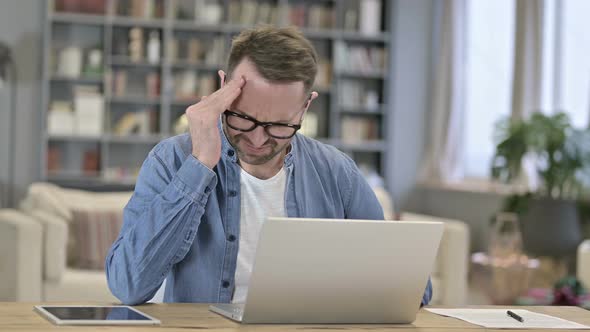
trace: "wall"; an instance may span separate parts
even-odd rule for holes
[[[393,70],[390,74],[393,75],[389,89],[389,103],[394,115],[389,117],[388,132],[389,145],[392,150],[387,171],[388,187],[392,194],[397,211],[401,210],[410,205],[411,194],[416,184],[416,180],[424,148],[428,123],[427,119],[430,106],[430,83],[432,75],[431,55],[433,50],[433,27],[435,4],[434,0],[399,0],[394,2],[390,12],[393,24],[393,41],[391,49],[390,60]]]
[[[436,59],[436,34],[437,22],[443,1],[429,0],[397,0],[391,10],[394,26],[390,31],[394,31],[392,51],[390,60],[393,65],[393,84],[390,88],[390,103],[395,111],[388,125],[389,131],[389,144],[394,151],[388,164],[388,187],[392,194],[397,211],[412,211],[465,221],[471,228],[471,251],[484,250],[487,245],[487,230],[490,218],[499,209],[502,199],[501,195],[436,188],[426,188],[418,186],[417,179],[421,166],[422,157],[429,138],[431,104],[430,99],[433,76],[433,63]]]
[[[475,192],[437,188],[416,188],[412,194],[413,198],[420,203],[418,208],[414,209],[422,213],[465,221],[469,225],[471,234],[471,251],[479,251],[486,250],[488,241],[488,231],[489,223],[492,217],[500,208],[502,204],[503,196],[496,194],[480,192]]]
[[[16,133],[16,144],[9,142],[8,128],[9,128],[10,93],[7,85],[0,89],[0,185],[3,189],[9,183],[8,168],[10,162],[15,164],[15,188],[11,188],[16,199],[22,197],[28,185],[37,179],[40,172],[40,121],[42,57],[42,34],[44,7],[44,0],[19,0],[17,1],[2,1],[0,13],[0,41],[6,43],[12,48],[13,56],[16,60],[18,77],[17,118],[15,127]],[[16,149],[16,156],[12,160],[9,155],[9,144],[13,144]]]

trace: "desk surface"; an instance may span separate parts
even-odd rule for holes
[[[231,331],[294,331],[303,332],[350,331],[385,331],[399,329],[413,329],[419,331],[432,331],[449,332],[453,331],[468,332],[482,331],[484,328],[451,318],[439,316],[421,309],[415,322],[409,325],[324,325],[320,324],[298,325],[242,325],[227,319],[208,310],[208,305],[202,304],[148,304],[136,307],[139,309],[161,320],[163,325],[155,327],[129,326],[107,326],[103,327],[95,326],[82,327],[66,326],[55,326],[32,310],[34,303],[0,303],[0,331],[17,331],[21,332],[54,330],[81,331],[107,330],[112,331],[189,331],[193,330],[204,331],[210,330],[218,332]],[[556,316],[590,326],[590,311],[575,307],[518,307],[520,308]],[[485,306],[490,309],[494,306]],[[519,330],[523,331],[534,331],[532,330]]]

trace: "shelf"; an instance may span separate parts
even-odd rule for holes
[[[160,101],[159,97],[158,99],[150,99],[147,97],[137,97],[128,96],[124,97],[112,97],[109,99],[107,99],[108,102],[120,104],[129,104],[150,105],[159,105],[161,101]]]
[[[363,33],[356,31],[350,31],[342,30],[339,37],[343,39],[348,41],[369,42],[385,43],[388,42],[390,37],[388,33],[381,32],[381,33],[374,35],[363,34]]]
[[[195,99],[189,99],[183,100],[179,99],[172,101],[171,106],[176,107],[187,107],[196,103],[200,101],[200,97],[195,97]]]
[[[111,134],[104,137],[104,141],[110,143],[133,144],[156,144],[166,137],[162,135],[153,134],[151,135],[127,135],[123,136],[119,135]]]
[[[135,62],[131,61],[129,57],[121,56],[113,56],[110,61],[111,66],[126,66],[150,68],[158,68],[162,66],[162,62],[161,61],[157,63],[151,63],[145,60],[139,61],[140,62]]]
[[[50,15],[50,20],[55,23],[79,24],[86,25],[103,25],[107,22],[106,17],[103,15],[87,14],[69,13],[59,12],[55,12]]]
[[[252,28],[253,27],[249,25],[237,24],[224,24],[226,25],[222,25],[223,29],[224,32],[232,34],[239,33],[243,30],[246,29]]]
[[[305,36],[311,39],[335,39],[343,35],[340,31],[332,29],[325,29],[305,28],[304,28],[299,29],[303,32]]]
[[[385,111],[385,106],[383,105],[378,105],[380,106],[376,109],[368,109],[363,106],[354,107],[346,106],[341,106],[339,107],[340,111],[341,114],[346,115],[372,116],[377,116],[384,115]]]
[[[114,27],[136,27],[153,28],[157,28],[161,29],[164,28],[164,19],[159,19],[141,18],[122,16],[113,16],[110,21]]]
[[[333,139],[326,140],[322,140],[322,142],[332,145],[339,149],[347,151],[360,152],[384,152],[387,148],[387,143],[383,140],[376,140],[356,142],[346,142],[341,140]]]
[[[199,23],[189,20],[175,20],[172,24],[172,29],[181,31],[204,32],[213,32],[222,33],[227,32],[227,28],[222,24],[205,24]]]
[[[81,181],[88,181],[86,180],[97,181],[102,178],[100,172],[91,172],[87,173],[79,171],[66,171],[52,172],[48,171],[47,175],[47,179],[50,181],[68,182]]]
[[[223,67],[223,65],[219,64],[215,64],[195,63],[184,60],[176,60],[170,64],[173,69],[191,69],[205,71],[213,71],[215,72]]]
[[[115,179],[105,179],[101,176],[91,176],[83,174],[78,174],[77,176],[71,175],[64,176],[62,175],[51,175],[47,174],[47,180],[50,182],[66,188],[84,189],[90,191],[130,191],[134,190],[135,184],[135,180],[131,181],[127,180],[116,181]]]
[[[383,71],[379,72],[375,72],[345,71],[337,71],[334,75],[339,76],[345,78],[351,78],[372,79],[383,80],[387,78],[387,76]]]
[[[91,136],[77,135],[71,134],[73,135],[47,135],[47,139],[52,142],[90,142],[99,143],[101,140],[101,136]]]
[[[55,83],[59,83],[80,84],[102,84],[103,82],[103,78],[101,77],[83,77],[75,78],[59,76],[54,76],[50,78],[50,80]]]
[[[312,90],[318,92],[318,94],[322,95],[323,94],[331,94],[332,92],[331,88],[329,87],[313,87]]]

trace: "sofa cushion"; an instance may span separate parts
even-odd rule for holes
[[[33,211],[30,215],[40,222],[43,228],[43,239],[42,246],[43,250],[42,254],[43,264],[43,273],[44,279],[49,280],[57,281],[61,279],[66,263],[66,248],[68,237],[68,225],[64,220],[53,215],[40,210],[38,211]]]
[[[112,244],[116,239],[122,226],[123,218],[122,210],[72,210],[73,219],[70,225],[73,235],[70,251],[69,261],[69,266],[82,269],[103,270],[107,253]]]
[[[95,210],[123,210],[123,209],[131,197],[132,192],[111,192],[99,193],[80,190],[62,188],[53,184],[47,183],[34,183],[29,187],[27,195],[21,203],[21,210],[26,212],[37,211],[41,211],[52,214],[71,223],[73,216],[71,211],[76,210],[92,209]]]
[[[43,286],[44,294],[43,302],[80,302],[87,303],[91,302],[112,303],[120,302],[113,296],[108,287],[104,271],[94,271],[71,269],[67,268],[64,273],[63,278],[58,282],[46,281]]]

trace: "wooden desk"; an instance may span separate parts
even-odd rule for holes
[[[299,332],[354,331],[386,331],[399,329],[416,331],[449,332],[455,331],[466,332],[484,331],[486,329],[455,319],[436,315],[424,310],[419,311],[416,322],[409,325],[323,325],[319,324],[299,325],[242,325],[227,319],[208,310],[208,305],[200,304],[149,304],[138,306],[139,309],[161,320],[163,325],[154,327],[136,326],[87,326],[56,326],[49,322],[33,311],[33,303],[0,303],[0,331],[15,331],[22,332],[55,330],[72,331],[93,331],[97,330],[120,331],[184,331],[214,331],[218,332],[233,331],[295,331]],[[575,307],[521,307],[524,309],[556,316],[590,326],[590,311]],[[522,331],[534,331],[532,330],[518,330]]]

